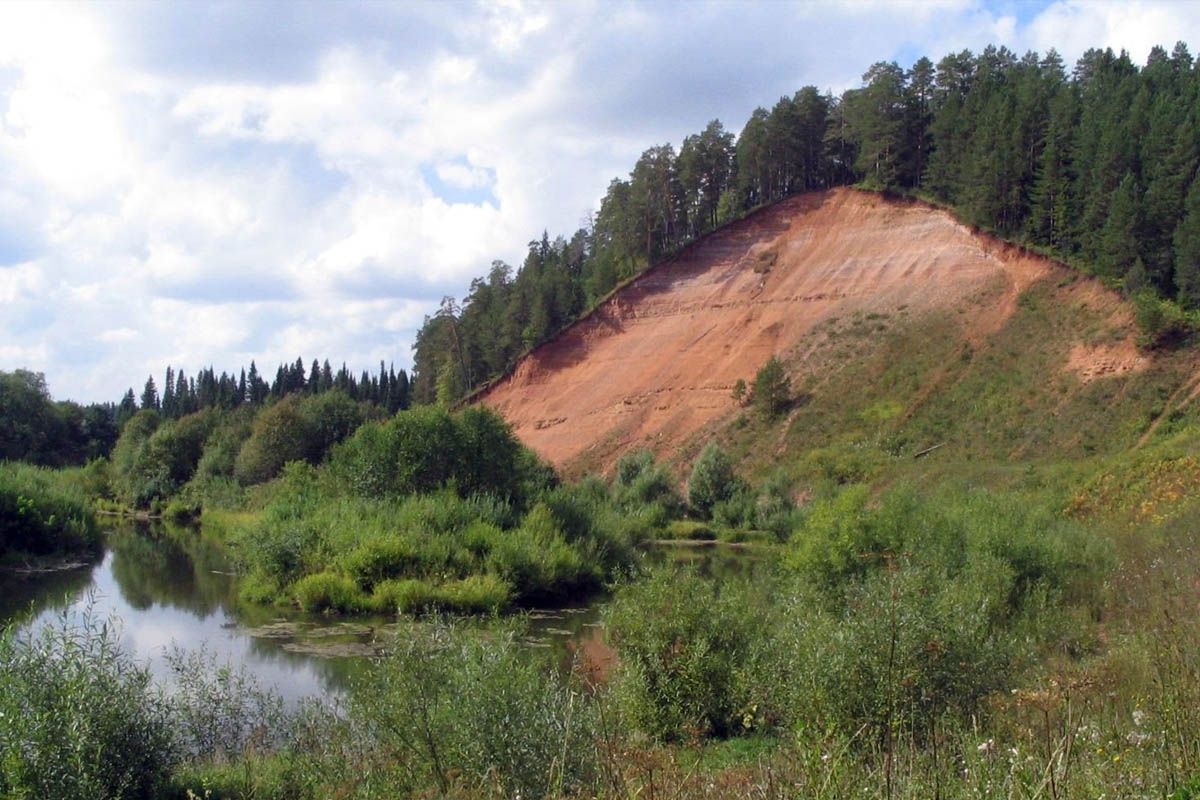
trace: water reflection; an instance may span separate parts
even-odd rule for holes
[[[276,688],[290,703],[307,696],[323,696],[344,688],[354,668],[349,659],[317,657],[285,651],[286,641],[255,639],[245,633],[242,610],[237,606],[235,578],[230,573],[229,560],[218,541],[191,530],[125,523],[109,531],[103,559],[94,566],[75,571],[34,576],[0,575],[0,612],[5,620],[15,620],[33,630],[53,622],[60,613],[76,620],[89,606],[93,615],[103,618],[115,615],[121,622],[122,643],[137,660],[148,663],[155,676],[169,684],[172,676],[164,655],[174,647],[190,652],[203,648],[219,662],[243,666],[265,686]],[[276,612],[267,608],[250,616],[266,619]]]
[[[169,684],[173,678],[164,655],[172,648],[193,651],[203,648],[219,662],[247,668],[264,686],[275,688],[290,703],[309,696],[325,696],[342,692],[365,663],[362,656],[375,652],[404,628],[388,617],[372,616],[338,620],[289,610],[240,605],[228,554],[218,540],[192,529],[126,521],[109,529],[103,558],[97,563],[68,571],[35,575],[0,574],[0,622],[13,621],[32,629],[52,623],[62,613],[75,620],[89,607],[94,616],[120,618],[124,646],[140,661],[148,663],[155,676]],[[612,660],[600,623],[601,596],[577,607],[529,612],[523,640],[529,647],[545,651],[566,669],[584,667],[603,674]],[[724,547],[663,547],[650,550],[645,557],[650,564],[685,563],[713,580],[751,576],[765,560],[754,551]]]

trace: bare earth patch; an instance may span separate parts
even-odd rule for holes
[[[964,339],[987,338],[1012,316],[1022,290],[1060,269],[1051,262],[972,231],[945,212],[915,202],[895,202],[872,193],[839,189],[792,197],[699,240],[674,258],[643,274],[577,323],[524,358],[512,373],[479,395],[478,400],[502,413],[525,443],[567,473],[610,466],[623,451],[646,446],[660,453],[673,451],[702,429],[739,411],[730,389],[740,379],[749,383],[768,357],[802,353],[822,322],[859,313],[875,319],[903,312],[913,318],[935,310],[962,309]]]
[[[1125,340],[1118,343],[1094,345],[1076,344],[1069,353],[1066,369],[1077,376],[1085,384],[1101,378],[1117,376],[1144,369],[1149,363],[1149,358],[1139,351],[1132,340]]]

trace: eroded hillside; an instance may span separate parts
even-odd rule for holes
[[[1041,301],[1091,308],[1092,328],[1086,337],[1067,336],[1052,368],[1066,377],[1067,390],[1144,369],[1147,360],[1133,348],[1128,316],[1112,293],[1087,280],[1069,287],[1071,274],[1049,261],[976,234],[943,211],[845,188],[791,198],[711,235],[628,285],[567,331],[522,359],[515,371],[479,397],[504,415],[527,444],[568,473],[608,466],[619,453],[638,446],[669,454],[741,412],[730,391],[739,378],[748,382],[771,355],[783,357],[798,389],[818,395],[840,358],[879,363],[878,353],[902,331],[905,350],[894,352],[880,374],[913,349],[941,355],[921,369],[886,418],[913,418],[921,406],[934,407],[948,371],[958,373],[970,354],[988,351],[995,339],[1020,349],[1020,333],[1007,330],[1024,291],[1041,283],[1050,294]],[[849,326],[857,344],[849,352],[833,333]],[[869,382],[838,389],[872,393]]]

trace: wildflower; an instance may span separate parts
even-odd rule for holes
[[[1135,709],[1132,713],[1132,718],[1135,725],[1140,726],[1142,725],[1146,717],[1146,712],[1140,709]]]
[[[977,748],[977,751],[982,754],[989,754],[993,752],[995,748],[995,744],[994,739],[988,739],[988,740],[979,744]]]

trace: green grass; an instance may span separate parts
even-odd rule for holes
[[[634,557],[633,547],[642,534],[635,514],[626,518],[593,486],[563,487],[551,491],[524,514],[518,514],[508,504],[483,496],[463,498],[452,491],[404,497],[365,498],[330,490],[315,470],[297,466],[260,516],[234,520],[225,533],[249,575],[242,594],[248,599],[293,602],[306,610],[342,613],[368,611],[424,611],[495,612],[510,605],[531,606],[562,602],[593,592]]]
[[[78,477],[80,470],[56,471],[15,462],[0,462],[0,558],[19,559],[30,556],[49,557],[91,555],[99,552],[101,538],[91,503]]]

